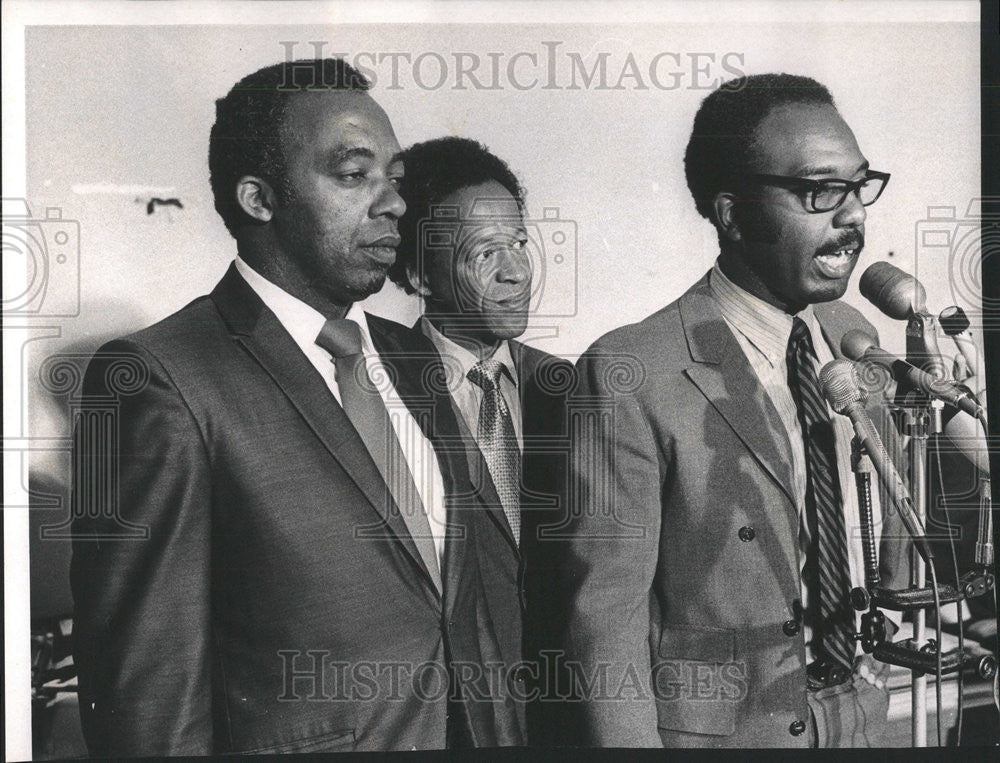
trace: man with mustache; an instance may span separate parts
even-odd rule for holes
[[[514,340],[526,331],[533,292],[529,234],[524,222],[524,190],[507,164],[473,140],[449,137],[413,145],[403,154],[408,173],[400,190],[409,210],[400,223],[402,241],[389,277],[406,292],[422,296],[424,313],[412,330],[428,341],[444,363],[453,408],[474,447],[467,449],[473,480],[491,498],[490,529],[481,533],[480,561],[490,609],[506,668],[503,688],[518,709],[519,729],[507,729],[505,740],[514,743],[525,736],[525,702],[537,693],[543,670],[522,648],[523,638],[529,652],[536,653],[539,621],[548,616],[546,603],[525,591],[526,572],[531,565],[544,565],[546,539],[541,532],[557,489],[553,479],[565,475],[564,399],[574,370],[567,362]],[[556,451],[563,442],[562,461]]]
[[[77,428],[73,584],[82,727],[91,753],[102,757],[437,748],[497,744],[483,656],[497,653],[475,557],[476,536],[469,510],[481,508],[471,488],[466,462],[440,447],[441,432],[425,432],[410,406],[435,404],[408,383],[425,372],[412,359],[374,355],[398,344],[393,324],[366,315],[356,304],[381,288],[399,241],[397,225],[406,208],[398,190],[405,169],[392,127],[361,74],[338,58],[280,63],[246,76],[220,101],[210,139],[209,164],[216,208],[237,244],[238,256],[215,289],[154,326],[104,346],[87,369],[83,415]],[[98,412],[116,407],[112,440],[101,441],[108,425]],[[458,431],[446,405],[436,420],[442,432]],[[116,380],[122,363],[135,370],[127,390]]]
[[[580,486],[572,509],[561,590],[572,608],[564,638],[569,662],[578,661],[578,722],[566,742],[607,746],[856,746],[880,744],[887,713],[886,666],[863,654],[854,639],[859,617],[848,604],[849,589],[864,583],[857,496],[851,468],[851,425],[828,409],[816,377],[824,364],[839,355],[840,338],[850,328],[874,331],[858,312],[840,301],[863,246],[866,208],[880,196],[889,175],[872,171],[826,89],[810,78],[769,73],[730,81],[702,101],[685,156],[686,177],[698,211],[716,227],[721,252],[713,268],[679,299],[640,323],[615,330],[597,341],[578,362],[580,399],[614,412],[598,433],[572,425],[572,484]],[[883,586],[904,588],[907,582],[899,517],[877,498],[874,518],[881,537]]]

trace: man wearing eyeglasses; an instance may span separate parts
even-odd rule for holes
[[[817,381],[819,369],[839,354],[840,337],[851,328],[875,331],[857,311],[840,302],[864,245],[866,207],[877,200],[890,176],[872,170],[825,88],[812,79],[771,73],[732,80],[703,100],[685,156],[686,176],[698,211],[716,227],[721,253],[712,269],[678,300],[640,323],[618,329],[597,341],[578,362],[580,402],[614,412],[602,430],[573,425],[572,484],[580,486],[572,505],[561,588],[572,607],[565,642],[567,664],[577,663],[577,725],[567,724],[570,743],[606,746],[878,746],[887,714],[886,669],[857,647],[858,614],[849,607],[848,591],[864,582],[849,422],[828,410]],[[906,575],[896,514],[883,518],[876,499],[883,585],[901,588]]]

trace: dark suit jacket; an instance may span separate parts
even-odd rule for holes
[[[104,346],[88,368],[76,443],[75,534],[71,580],[75,603],[75,650],[83,727],[90,751],[101,756],[433,748],[452,743],[495,745],[494,714],[490,702],[466,701],[486,684],[468,671],[457,684],[449,665],[482,666],[484,649],[495,650],[475,556],[475,526],[448,507],[461,538],[448,539],[441,591],[424,565],[396,505],[386,506],[387,488],[360,438],[322,379],[278,321],[232,267],[213,292],[150,328]],[[443,468],[450,501],[472,495],[463,459],[449,457]],[[126,528],[145,528],[146,540],[117,540]],[[371,333],[382,343],[391,332],[374,320]],[[402,365],[397,376],[406,380],[415,370]]]
[[[515,540],[485,462],[459,410],[454,410],[467,439],[467,455],[473,483],[486,498],[488,523],[479,534],[480,541],[479,557],[488,606],[500,646],[500,657],[505,667],[505,690],[516,708],[518,723],[516,728],[498,718],[497,731],[501,744],[516,745],[531,741],[525,717],[526,701],[538,691],[537,684],[542,677],[535,663],[539,646],[539,629],[548,609],[542,596],[534,597],[528,568],[535,563],[544,567],[547,538],[539,537],[557,509],[568,464],[568,440],[565,424],[565,403],[575,379],[573,366],[565,360],[513,340],[509,343],[517,377],[517,386],[520,396],[523,449],[521,502],[522,522],[520,548]],[[411,330],[424,339],[418,322]]]
[[[583,680],[590,683],[586,702],[577,704],[579,727],[567,723],[565,743],[604,746],[806,746],[808,734],[790,734],[793,722],[809,719],[806,697],[806,655],[801,631],[785,623],[800,620],[798,517],[792,493],[790,446],[781,421],[710,294],[706,276],[672,304],[639,323],[615,330],[597,341],[578,362],[579,387],[575,402],[592,428],[573,425],[572,481],[575,489],[565,563],[559,567],[563,594],[570,608],[564,640],[568,660],[578,660]],[[905,587],[907,569],[898,514],[886,511],[882,533],[882,576],[887,587]],[[840,302],[815,305],[815,314],[835,354],[845,331],[857,327],[875,333],[856,310]]]

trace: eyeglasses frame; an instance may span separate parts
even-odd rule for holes
[[[764,173],[753,173],[746,176],[748,181],[780,187],[793,191],[805,191],[808,195],[808,203],[803,200],[807,212],[817,214],[836,210],[842,205],[850,193],[858,193],[863,185],[871,180],[881,180],[882,184],[876,196],[869,202],[862,202],[862,206],[871,206],[880,198],[892,174],[869,170],[862,179],[855,181],[850,181],[837,178],[829,178],[820,180],[789,176],[776,175]],[[817,209],[815,205],[816,192],[831,182],[844,184],[844,193],[837,205],[824,209]]]

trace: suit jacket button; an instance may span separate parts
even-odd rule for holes
[[[755,538],[756,532],[754,528],[750,526],[744,526],[739,529],[738,534],[741,541],[746,542],[750,542]]]
[[[791,637],[797,635],[800,631],[800,624],[795,620],[789,620],[783,622],[782,629],[784,634]]]
[[[800,720],[796,720],[790,724],[789,729],[789,733],[794,736],[799,736],[803,734],[806,729],[806,725],[804,721]]]
[[[527,666],[522,665],[517,668],[515,672],[515,679],[519,682],[526,683],[531,677],[530,671]]]

